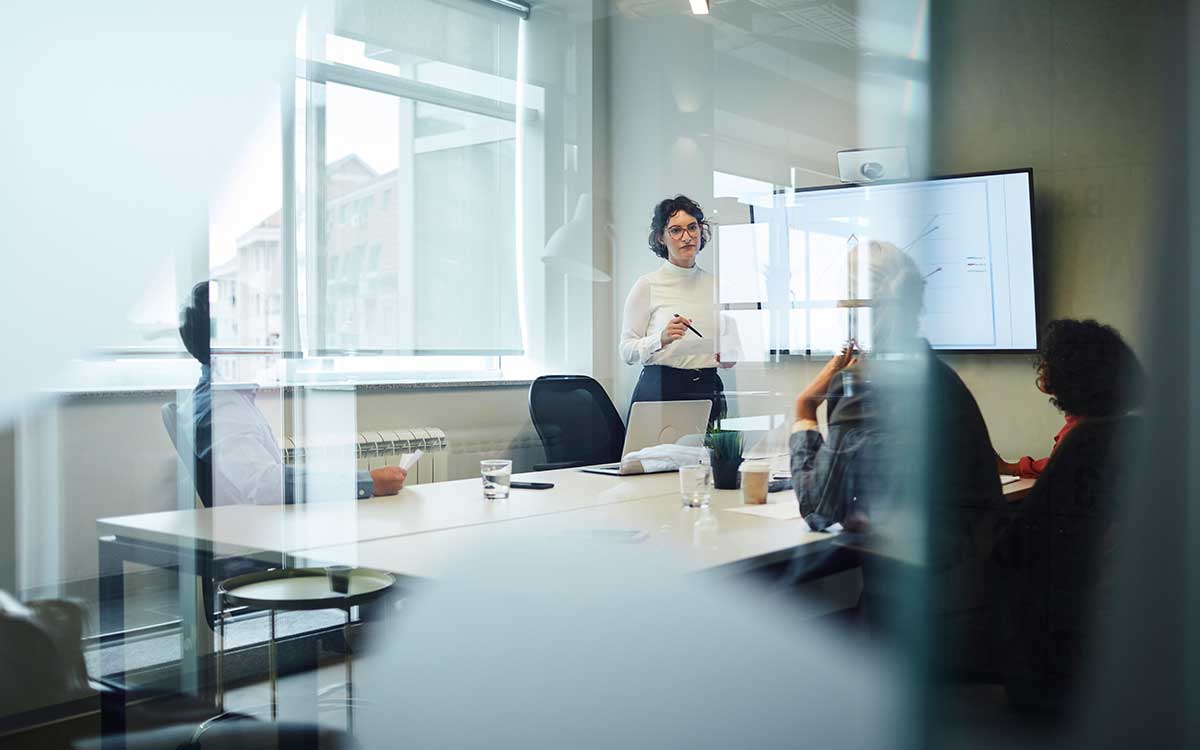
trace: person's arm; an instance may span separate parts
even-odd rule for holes
[[[1044,470],[1050,459],[1049,458],[1035,459],[1029,456],[1023,456],[1016,462],[1007,462],[997,454],[996,459],[997,469],[1000,474],[1019,476],[1023,478],[1037,478]]]
[[[840,371],[857,363],[857,354],[854,342],[848,342],[842,350],[831,358],[796,398],[795,407],[795,417],[797,425],[801,423],[811,423],[815,426],[818,408],[824,401],[834,377]]]
[[[789,439],[790,460],[793,488],[796,495],[801,515],[813,530],[822,531],[834,522],[826,515],[818,512],[818,508],[824,508],[828,504],[823,501],[823,489],[829,484],[825,481],[829,462],[821,456],[825,445],[822,435],[815,429],[794,430]]]
[[[303,484],[308,478],[307,472],[301,467],[284,465],[284,478],[285,500],[288,504],[294,503],[297,496],[297,487]],[[371,472],[361,470],[356,473],[357,499],[366,499],[375,496],[375,485]]]
[[[258,408],[233,390],[213,395],[212,464],[216,504],[250,504],[269,505],[295,502],[299,486],[307,484],[312,487],[338,478],[326,472],[308,472],[305,468],[285,465],[269,424]],[[356,493],[359,498],[394,494],[402,488],[407,473],[401,467],[393,466],[356,474]],[[344,499],[345,495],[334,497],[305,497],[309,502]]]
[[[1024,478],[1037,478],[1044,470],[1050,461],[1050,457],[1035,459],[1030,456],[1022,456],[1014,466],[1016,470],[1012,472]]]
[[[689,319],[681,317],[674,318],[662,331],[648,331],[651,313],[650,284],[643,279],[638,279],[631,290],[624,307],[622,328],[619,345],[619,350],[622,360],[627,364],[653,364],[657,355],[667,344],[684,336]]]
[[[622,360],[627,364],[643,364],[648,362],[653,354],[661,348],[661,343],[657,334],[646,335],[650,314],[650,292],[649,285],[641,279],[637,279],[625,302],[619,346],[619,350]]]
[[[795,429],[790,437],[789,444],[793,487],[801,514],[809,528],[815,531],[822,531],[839,522],[849,531],[854,530],[848,520],[848,514],[855,511],[855,478],[851,475],[856,471],[869,471],[876,467],[854,466],[856,461],[868,460],[866,456],[840,455],[863,441],[847,431],[855,428],[844,425],[831,425],[829,441],[825,440],[814,424],[811,429]]]
[[[232,390],[214,390],[212,394],[211,440],[211,465],[213,477],[214,505],[241,504],[273,505],[285,502],[285,483],[282,457],[275,442],[266,419],[243,394]]]
[[[362,470],[358,471],[356,477],[356,491],[358,500],[397,494],[403,487],[407,472],[399,466],[388,466],[368,471]],[[284,465],[284,489],[286,503],[294,503],[297,496],[297,487],[307,482],[319,482],[326,481],[330,478],[317,473],[307,471],[305,467]],[[306,502],[315,502],[345,499],[340,497],[306,497]]]
[[[811,529],[821,531],[840,521],[844,513],[846,503],[845,476],[846,467],[838,459],[837,452],[842,442],[841,428],[830,424],[830,442],[825,441],[818,429],[817,409],[825,400],[834,377],[839,371],[857,362],[852,341],[831,359],[797,397],[795,407],[795,420],[789,442],[793,485],[802,515]]]
[[[371,471],[359,470],[357,473],[356,485],[357,483],[357,497],[361,500],[375,496],[375,485]]]

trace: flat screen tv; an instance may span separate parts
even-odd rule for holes
[[[798,189],[776,194],[773,208],[754,207],[752,222],[771,224],[771,236],[784,238],[792,265],[803,264],[804,270],[791,268],[793,288],[802,274],[807,293],[793,291],[792,299],[810,299],[800,305],[817,307],[822,288],[844,290],[845,299],[860,296],[847,289],[846,250],[866,240],[889,241],[913,257],[926,281],[920,332],[934,348],[947,351],[1029,351],[1037,349],[1034,264],[1032,170],[1025,168],[918,180]]]

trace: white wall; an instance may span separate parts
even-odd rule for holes
[[[1105,4],[1101,12],[1090,0],[991,0],[969,3],[942,2],[934,7],[932,45],[934,60],[931,152],[934,170],[946,174],[1027,165],[1034,169],[1035,237],[1041,291],[1038,309],[1043,320],[1059,317],[1093,317],[1117,327],[1137,350],[1143,342],[1144,304],[1151,254],[1145,243],[1156,234],[1151,224],[1160,193],[1156,176],[1165,124],[1161,122],[1152,24],[1146,22],[1146,5],[1127,0]],[[1035,389],[1028,358],[999,356],[949,358],[977,397],[998,449],[1007,456],[1046,450],[1062,419]]]

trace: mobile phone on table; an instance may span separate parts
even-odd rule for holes
[[[554,488],[554,483],[540,482],[510,481],[510,487],[514,489],[523,489],[542,490]]]

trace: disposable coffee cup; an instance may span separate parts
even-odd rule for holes
[[[351,573],[354,567],[345,565],[332,565],[325,568],[330,589],[336,593],[343,594],[347,594],[349,589]]]
[[[740,466],[742,495],[744,504],[765,504],[767,500],[770,470],[770,462],[762,461],[744,461]]]

